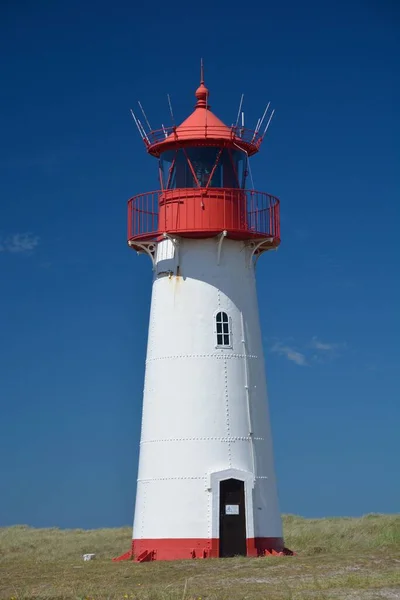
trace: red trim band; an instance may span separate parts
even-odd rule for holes
[[[219,538],[214,538],[210,539],[206,538],[173,538],[169,539],[137,539],[132,540],[132,554],[135,561],[142,562],[152,560],[182,560],[182,559],[219,557]],[[262,556],[268,553],[274,553],[285,552],[284,543],[282,538],[272,537],[247,538],[247,556],[251,557]]]

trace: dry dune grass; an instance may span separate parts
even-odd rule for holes
[[[200,560],[138,564],[130,562],[114,563],[109,560],[129,548],[131,533],[130,528],[85,531],[81,530],[35,529],[23,526],[0,529],[0,599],[64,599],[195,600],[304,600],[347,599],[351,600],[400,599],[400,516],[368,515],[358,519],[348,518],[311,520],[289,515],[284,518],[286,544],[298,552],[297,557],[248,559],[244,558]],[[83,563],[82,554],[95,551],[97,559]]]

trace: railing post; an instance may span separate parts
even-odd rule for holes
[[[280,238],[280,208],[279,203],[276,203],[274,207],[275,211],[274,209],[275,233],[275,237]]]
[[[268,233],[271,235],[274,235],[275,224],[274,220],[275,212],[275,205],[272,201],[272,200],[271,196],[267,196],[268,201],[269,223],[269,229]]]
[[[225,230],[227,229],[226,218],[226,202],[225,189],[223,192],[223,200],[222,198],[223,206],[223,229]]]
[[[129,199],[127,209],[128,207],[127,214],[127,238],[128,240],[131,239],[132,235],[131,234],[131,199],[130,201]]]
[[[155,193],[157,194],[153,194],[153,210],[154,214],[153,221],[153,231],[158,231],[159,229],[159,209],[160,193]]]
[[[157,213],[155,209],[155,202],[156,198],[155,193],[152,193],[151,208],[152,211],[151,218],[152,231],[156,231],[157,227],[156,228],[157,223],[156,222],[156,217]]]

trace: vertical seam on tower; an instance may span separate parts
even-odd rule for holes
[[[208,539],[212,539],[212,515],[211,508],[212,496],[212,492],[207,489],[208,486],[206,484],[207,504],[207,531]],[[205,479],[207,482],[207,474],[206,472]]]
[[[231,444],[231,440],[230,423],[229,404],[228,385],[227,362],[224,358],[224,381],[225,399],[226,421],[226,426],[228,441],[228,453],[229,467],[232,467]]]
[[[228,456],[229,466],[231,469],[232,465],[231,442],[230,437],[231,437],[230,424],[229,404],[228,387],[227,360],[224,355],[224,385],[225,403],[226,423],[226,427],[228,442],[227,440],[228,446]],[[218,287],[217,293],[218,309],[221,309],[221,297],[220,290]]]
[[[151,306],[150,313],[150,319],[148,335],[148,340],[146,356],[146,363],[150,359],[151,361],[151,355],[149,358],[149,349],[154,349],[154,342],[153,344],[154,336],[154,330],[155,328],[154,323],[154,319],[152,318],[152,314],[156,314],[157,298],[157,293],[155,287],[155,281],[153,281],[152,288]]]
[[[144,524],[146,512],[146,499],[147,489],[147,485],[142,483],[143,491],[143,509],[142,513],[141,530],[141,534],[140,536],[142,540],[144,537],[143,533],[144,531]]]

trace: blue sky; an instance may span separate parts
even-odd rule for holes
[[[167,93],[171,94],[176,120],[182,120],[192,111],[201,55],[204,59],[212,109],[226,123],[234,121],[241,92],[245,93],[246,124],[255,123],[269,99],[277,111],[262,151],[251,163],[256,188],[281,197],[282,243],[278,251],[262,257],[257,266],[261,319],[265,350],[281,511],[315,517],[399,511],[400,495],[398,469],[400,289],[399,280],[399,45],[400,11],[394,0],[254,2],[249,10],[224,1],[205,6],[178,1],[174,3],[92,2],[2,2],[0,10],[1,85],[0,101],[0,525],[17,524],[87,528],[131,524],[133,513],[151,277],[150,262],[126,247],[126,200],[134,194],[157,189],[157,163],[144,150],[128,111],[140,99],[153,125],[168,121]]]

